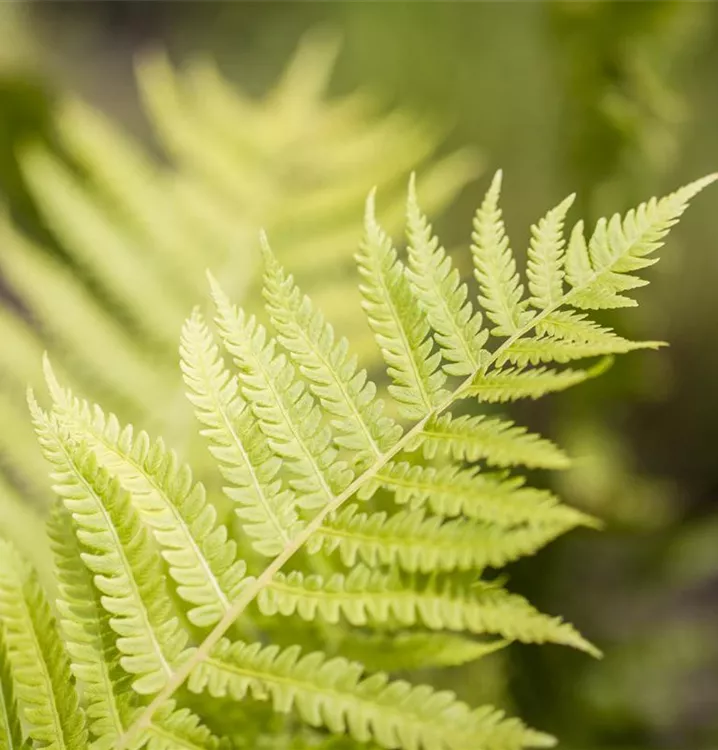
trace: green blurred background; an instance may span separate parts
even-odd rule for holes
[[[718,169],[718,4],[685,2],[403,3],[134,2],[0,3],[0,190],[15,219],[40,238],[50,237],[15,159],[23,144],[41,138],[52,142],[55,102],[70,91],[109,114],[154,149],[136,92],[132,60],[146,48],[165,47],[177,63],[198,50],[216,60],[226,77],[257,96],[275,80],[306,31],[322,27],[338,33],[342,44],[329,89],[336,94],[368,87],[388,110],[396,105],[449,127],[441,153],[472,145],[480,153],[484,171],[436,221],[449,246],[465,247],[472,213],[485,188],[487,174],[500,166],[505,173],[504,208],[515,248],[527,245],[529,224],[568,193],[578,191],[578,212],[591,221]],[[718,748],[718,358],[712,336],[718,320],[718,225],[713,192],[691,208],[635,310],[609,317],[627,337],[667,340],[671,349],[625,357],[604,378],[516,413],[523,421],[561,441],[578,459],[574,470],[554,480],[566,500],[606,520],[605,532],[579,531],[509,570],[514,588],[526,592],[539,608],[563,613],[606,652],[601,663],[555,648],[518,648],[445,675],[445,681],[474,702],[487,695],[561,738],[566,748],[663,748],[686,750]]]

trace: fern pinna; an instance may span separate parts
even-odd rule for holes
[[[560,367],[565,362],[658,345],[629,341],[593,321],[587,311],[634,305],[627,292],[645,283],[634,273],[646,267],[691,198],[717,176],[708,177],[597,225],[587,240],[580,221],[563,241],[563,225],[571,200],[562,201],[531,229],[526,295],[498,208],[501,176],[496,175],[475,217],[472,250],[481,303],[476,306],[419,207],[412,181],[408,198],[406,262],[376,221],[373,194],[367,202],[364,237],[357,255],[365,310],[391,378],[386,406],[348,347],[280,265],[263,237],[268,326],[233,305],[217,282],[211,279],[216,331],[195,310],[182,330],[181,367],[190,400],[226,486],[226,498],[209,498],[186,466],[165,445],[73,395],[44,363],[53,407],[45,411],[30,392],[32,418],[59,497],[48,526],[56,559],[57,604],[55,617],[34,573],[8,543],[0,556],[1,747],[125,748],[306,747],[371,746],[409,750],[505,750],[552,745],[553,739],[490,707],[471,709],[451,693],[373,672],[343,654],[359,654],[391,671],[450,665],[476,659],[513,641],[565,644],[596,655],[597,651],[568,622],[542,614],[489,573],[574,527],[595,522],[512,473],[513,467],[562,468],[569,460],[555,444],[497,416],[452,414],[460,402],[488,403],[533,398],[577,384],[601,370]]]

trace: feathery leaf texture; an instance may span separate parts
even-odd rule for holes
[[[210,441],[210,451],[217,460],[224,477],[231,484],[225,488],[225,493],[237,506],[237,515],[243,522],[242,529],[252,540],[253,545],[259,553],[269,556],[277,555],[295,534],[300,522],[294,508],[294,494],[283,488],[277,476],[282,462],[267,446],[246,402],[240,394],[236,377],[230,375],[220,356],[218,347],[199,312],[195,310],[184,326],[181,347],[181,365],[189,399],[195,407],[196,418],[206,427],[200,432]]]
[[[443,388],[445,376],[440,369],[441,354],[437,352],[432,353],[433,345],[428,320],[418,305],[413,304],[411,288],[403,266],[389,238],[376,221],[373,192],[367,202],[365,224],[365,237],[356,256],[363,282],[360,288],[364,297],[363,307],[388,367],[388,373],[395,383],[388,390],[400,406],[403,416],[410,419],[420,418],[440,404],[445,396]]]
[[[302,286],[311,287],[325,305],[342,300],[337,328],[350,336],[362,356],[373,350],[373,339],[364,326],[357,285],[348,270],[361,226],[361,209],[368,187],[377,183],[391,203],[384,216],[394,231],[402,227],[404,195],[402,184],[412,169],[421,169],[424,198],[432,210],[441,211],[479,171],[477,156],[467,149],[437,159],[434,153],[444,140],[445,130],[404,111],[384,112],[365,91],[331,98],[327,92],[337,50],[335,40],[312,33],[303,40],[285,72],[260,100],[231,87],[209,60],[196,59],[176,70],[160,52],[138,60],[137,81],[144,108],[166,158],[158,159],[103,114],[73,97],[57,103],[54,145],[26,143],[17,155],[27,188],[52,238],[47,247],[0,211],[0,273],[20,305],[0,304],[0,417],[5,428],[0,439],[0,480],[17,487],[45,512],[52,496],[40,452],[29,428],[23,404],[25,386],[42,387],[39,354],[47,350],[63,382],[130,422],[189,446],[196,477],[206,482],[215,471],[195,433],[176,381],[176,336],[187,313],[205,294],[203,272],[209,264],[231,294],[260,299],[259,253],[253,253],[256,228],[263,226],[278,242],[278,248]],[[52,247],[59,247],[70,263],[62,262]],[[277,550],[258,543],[270,557]]]
[[[461,283],[458,270],[452,268],[451,259],[435,237],[426,217],[419,207],[414,175],[410,182],[407,209],[408,260],[407,275],[414,295],[427,317],[443,356],[450,363],[443,366],[448,375],[466,376],[478,369],[487,353],[482,349],[488,337],[488,331],[482,329],[482,314],[478,311],[474,313],[472,305],[468,300],[467,284]]]
[[[0,616],[9,665],[13,677],[17,699],[24,720],[28,725],[28,735],[33,741],[53,750],[85,750],[87,735],[85,717],[70,671],[70,662],[64,649],[48,602],[35,574],[20,557],[9,543],[0,542]],[[3,683],[3,695],[10,699],[13,693]]]
[[[224,615],[244,583],[246,565],[237,558],[237,544],[228,537],[226,526],[216,523],[217,513],[213,505],[207,503],[203,485],[193,483],[191,468],[180,466],[175,454],[166,449],[162,440],[152,441],[144,431],[135,436],[131,426],[122,427],[114,415],[106,416],[98,405],[92,406],[73,397],[59,385],[50,366],[46,363],[50,390],[56,398],[55,412],[66,427],[71,437],[82,442],[92,451],[99,465],[114,474],[122,487],[132,495],[132,500],[142,518],[152,530],[181,597],[193,607],[187,613],[191,623],[200,626],[212,626]]]
[[[496,336],[510,336],[521,330],[531,317],[532,313],[527,310],[528,301],[523,299],[523,288],[516,268],[516,264],[505,229],[499,204],[502,179],[502,174],[499,170],[495,176],[482,204],[475,215],[472,250],[475,268],[475,275],[480,287],[481,294],[479,300],[489,318],[496,325],[490,332]]]
[[[5,750],[29,750],[30,743],[23,740],[21,721],[16,700],[10,662],[4,636],[0,630],[0,749]]]
[[[212,696],[228,696],[240,701],[248,694],[259,699],[271,699],[276,710],[286,712],[295,708],[304,721],[313,726],[323,726],[335,733],[347,733],[360,742],[372,740],[384,748],[404,747],[409,748],[422,747],[426,750],[462,750],[479,745],[490,749],[551,746],[552,739],[527,729],[518,720],[504,720],[501,713],[490,709],[471,710],[447,691],[437,692],[426,686],[413,686],[403,681],[390,682],[381,672],[364,678],[362,666],[340,658],[328,659],[321,653],[302,654],[298,646],[281,651],[278,647],[222,641],[203,664],[193,672],[188,684],[192,691],[207,690]]]
[[[532,232],[526,300],[498,207],[498,176],[476,216],[473,251],[480,295],[476,306],[429,227],[411,181],[408,205],[408,263],[404,263],[375,217],[373,193],[367,203],[365,235],[357,257],[365,309],[392,380],[384,399],[314,301],[306,297],[263,240],[267,325],[237,306],[211,277],[217,336],[196,309],[184,325],[180,346],[181,372],[214,468],[224,476],[226,497],[194,480],[194,472],[163,444],[72,393],[44,363],[53,408],[46,412],[28,392],[32,420],[58,496],[49,527],[56,563],[59,631],[33,571],[8,544],[0,543],[0,647],[8,650],[7,666],[0,673],[3,741],[17,747],[23,729],[40,748],[113,750],[222,748],[238,735],[228,704],[251,696],[278,714],[293,713],[317,739],[324,732],[389,750],[507,750],[552,745],[553,739],[487,706],[472,710],[452,694],[391,678],[386,671],[465,663],[515,642],[561,644],[598,656],[599,652],[569,623],[536,610],[527,600],[508,591],[489,571],[535,551],[575,526],[596,527],[597,521],[561,503],[551,492],[530,487],[516,469],[564,469],[569,459],[555,444],[492,412],[465,414],[467,403],[502,402],[562,390],[603,372],[612,355],[659,343],[629,341],[593,321],[585,310],[627,304],[625,294],[691,196],[715,178],[708,178],[598,226],[587,242],[580,222],[565,245],[561,232],[570,200],[551,210]],[[580,370],[561,367],[565,361],[598,357]],[[334,653],[319,653],[311,643],[319,633]],[[279,628],[278,617],[290,618],[296,628]],[[484,314],[493,324],[491,340],[482,326]],[[298,731],[291,741],[301,748],[305,735]]]
[[[419,435],[418,441],[427,459],[433,459],[438,455],[452,458],[453,460],[474,462],[482,459],[491,465],[504,467],[515,465],[523,465],[533,468],[566,468],[569,463],[568,457],[552,442],[528,431],[510,421],[482,416],[464,417],[455,417],[445,414],[430,420]]]
[[[461,521],[450,521],[443,524],[441,516],[427,516],[422,510],[394,512],[390,515],[383,511],[369,514],[361,513],[358,505],[352,504],[343,509],[336,517],[328,519],[306,547],[311,551],[322,549],[327,552],[337,550],[345,567],[354,567],[359,558],[369,566],[397,567],[409,572],[430,572],[461,570],[480,570],[486,567],[500,567],[522,556],[533,554],[550,541],[581,522],[581,516],[569,517],[560,522],[526,525],[508,529],[492,524]]]

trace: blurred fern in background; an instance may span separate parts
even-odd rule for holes
[[[375,183],[381,187],[390,202],[384,217],[390,228],[403,219],[403,188],[409,171],[422,165],[422,191],[428,209],[439,210],[477,173],[477,158],[465,151],[429,162],[441,140],[441,129],[396,110],[384,115],[365,93],[327,100],[324,95],[336,51],[335,41],[316,34],[305,40],[275,88],[261,100],[253,100],[230,86],[208,60],[196,60],[180,73],[160,54],[144,59],[137,75],[143,101],[170,163],[163,164],[99,112],[77,100],[67,100],[57,110],[56,148],[32,144],[21,151],[19,165],[57,251],[53,253],[6,215],[1,225],[0,269],[12,298],[0,310],[0,421],[4,518],[31,502],[43,513],[49,493],[22,399],[25,383],[38,384],[40,353],[49,351],[66,379],[142,426],[162,429],[176,445],[190,452],[191,420],[176,377],[177,336],[186,314],[201,296],[205,268],[212,267],[235,297],[255,294],[256,229],[263,226],[283,249],[287,265],[325,307],[338,311],[338,330],[357,336],[358,294],[350,276],[364,194]],[[360,329],[359,354],[365,354],[370,332]]]

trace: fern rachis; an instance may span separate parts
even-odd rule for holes
[[[714,175],[598,226],[587,243],[580,223],[564,247],[561,228],[570,200],[550,212],[534,231],[527,274],[531,300],[526,300],[498,207],[499,179],[495,179],[476,217],[473,254],[486,315],[496,326],[488,332],[420,210],[412,182],[408,208],[410,259],[406,267],[373,215],[373,195],[367,204],[366,235],[358,255],[366,311],[394,382],[388,388],[401,415],[415,420],[404,433],[384,412],[376,391],[325,320],[266,249],[268,309],[279,338],[234,307],[214,281],[220,337],[239,368],[236,380],[225,370],[197,312],[187,324],[182,343],[183,371],[203,430],[230,486],[226,489],[247,534],[230,541],[200,486],[190,492],[191,476],[159,443],[110,425],[117,423],[75,399],[48,374],[55,405],[51,416],[33,406],[39,433],[66,509],[78,514],[79,542],[100,551],[82,559],[99,582],[117,636],[125,667],[139,675],[135,690],[149,696],[112,742],[116,750],[136,747],[164,714],[181,723],[186,719],[171,703],[181,685],[216,696],[271,698],[276,712],[295,708],[306,723],[390,749],[464,750],[477,744],[496,750],[546,744],[549,739],[487,709],[472,711],[449,695],[364,673],[361,665],[318,653],[233,641],[233,624],[259,613],[388,628],[399,626],[499,635],[507,640],[550,641],[596,652],[570,625],[543,615],[493,582],[479,580],[477,589],[467,593],[457,573],[466,570],[478,575],[491,558],[486,540],[486,554],[419,568],[414,550],[400,551],[391,534],[371,533],[383,520],[417,532],[411,544],[433,546],[434,560],[454,531],[503,540],[499,561],[527,554],[569,528],[593,521],[559,505],[548,493],[523,494],[522,481],[463,466],[478,458],[497,465],[562,466],[567,459],[553,444],[499,419],[453,417],[450,408],[468,398],[502,401],[563,389],[599,371],[533,368],[512,347],[532,335],[542,363],[566,362],[573,343],[577,358],[623,352],[639,346],[593,324],[582,311],[633,303],[623,293],[643,282],[629,274],[644,267],[688,202]],[[341,509],[352,497],[368,502],[379,487],[396,492],[395,503],[415,503],[413,510],[348,515]],[[487,500],[469,513],[466,498],[449,502],[439,497],[456,480],[469,491],[482,486],[516,500],[500,511]],[[186,632],[170,613],[176,602],[161,610],[146,598],[173,578],[183,613],[201,628],[201,637]],[[138,570],[139,561],[156,571],[158,552],[147,540],[151,529],[171,574],[151,585]],[[341,549],[341,562],[353,567],[360,549],[364,566],[345,574],[302,571],[302,564],[332,570],[332,550]],[[119,600],[130,595],[146,616],[140,627]],[[413,468],[407,459],[423,444],[423,461]],[[220,557],[203,539],[220,542]],[[448,391],[454,377],[465,377]],[[430,441],[445,441],[441,451]]]

